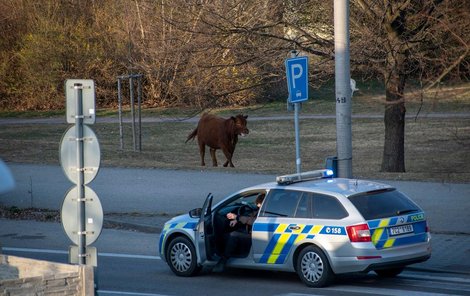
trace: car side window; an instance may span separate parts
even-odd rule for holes
[[[320,219],[341,219],[348,216],[347,212],[341,204],[335,197],[319,194],[313,194],[313,218]]]
[[[302,196],[302,192],[289,190],[275,189],[276,190],[271,190],[266,198],[262,209],[259,216],[270,217],[294,217],[295,212],[300,199]]]
[[[312,218],[312,209],[311,211],[312,203],[312,194],[310,193],[304,192],[299,202],[295,213],[295,217],[298,218]]]

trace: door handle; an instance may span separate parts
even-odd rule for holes
[[[301,227],[296,225],[294,226],[289,226],[288,228],[291,230],[299,230],[300,228]]]

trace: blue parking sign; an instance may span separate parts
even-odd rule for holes
[[[289,96],[289,103],[297,103],[302,102],[308,100],[308,56],[301,56],[303,57],[298,57],[286,59],[285,63],[286,67],[287,82],[288,86]]]

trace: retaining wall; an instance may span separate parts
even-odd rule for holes
[[[93,267],[89,266],[85,266],[71,265],[51,262],[4,255],[0,255],[0,296],[25,295],[74,295],[87,296],[94,295],[94,280]]]

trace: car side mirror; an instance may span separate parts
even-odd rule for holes
[[[202,213],[202,208],[196,208],[189,211],[189,216],[192,218],[200,218],[200,217]]]

